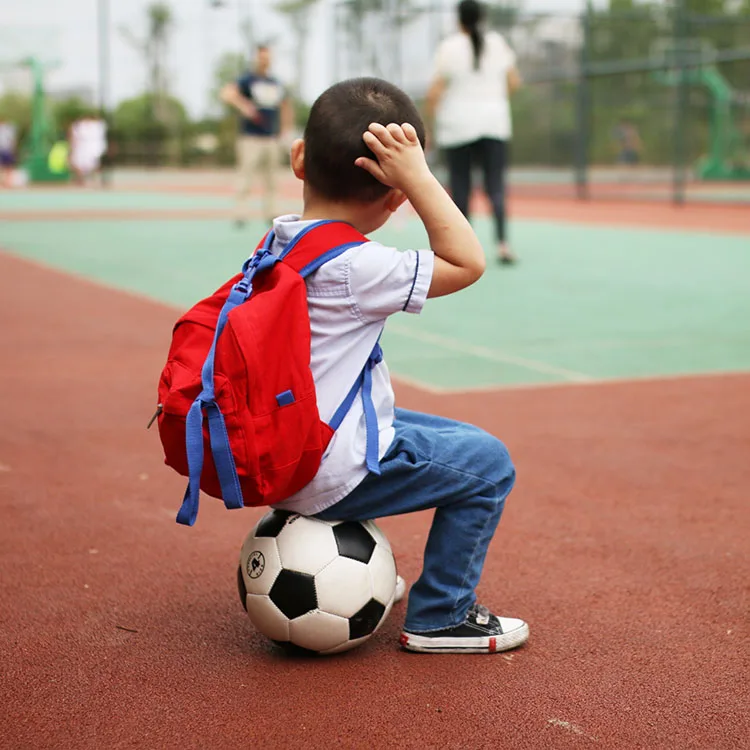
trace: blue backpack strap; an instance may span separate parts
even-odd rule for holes
[[[203,411],[205,410],[208,421],[210,446],[225,506],[229,509],[241,508],[244,504],[240,485],[223,415],[215,399],[214,365],[217,342],[226,324],[229,314],[234,308],[243,303],[252,295],[252,279],[256,273],[270,268],[280,259],[264,249],[255,254],[243,269],[245,275],[232,289],[221,311],[212,344],[202,369],[202,391],[190,408],[186,422],[186,446],[189,474],[189,481],[177,519],[178,523],[191,526],[196,522],[199,504],[200,481],[204,459],[203,428]]]
[[[338,429],[352,406],[357,395],[361,390],[364,409],[366,430],[366,465],[369,472],[380,475],[381,471],[379,464],[379,431],[376,412],[372,398],[372,369],[383,360],[383,353],[378,340],[360,374],[345,398],[334,414],[328,425],[335,431]]]
[[[379,475],[381,471],[379,465],[379,431],[376,412],[372,398],[372,370],[383,358],[383,354],[378,339],[360,374],[328,424],[333,430],[337,430],[354,402],[358,393],[362,393],[366,430],[366,464],[369,471]],[[349,250],[366,242],[367,238],[360,234],[352,227],[348,227],[348,235],[354,239],[334,247],[313,258],[298,270],[302,277],[306,278],[330,261]],[[336,222],[322,221],[308,226],[289,243],[282,254],[282,259],[286,257],[306,234],[324,225]]]

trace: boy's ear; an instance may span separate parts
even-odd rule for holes
[[[396,189],[392,189],[386,196],[386,208],[393,214],[407,199],[405,194],[400,190]]]
[[[291,165],[294,175],[300,180],[304,180],[305,176],[304,167],[304,159],[305,147],[304,140],[300,139],[296,139],[292,144],[291,149]]]

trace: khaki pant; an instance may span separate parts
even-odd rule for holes
[[[281,160],[281,150],[278,138],[249,135],[239,135],[236,142],[236,151],[238,170],[237,199],[237,218],[244,221],[250,217],[249,194],[255,182],[260,178],[263,190],[263,218],[268,221],[276,216],[276,179]]]

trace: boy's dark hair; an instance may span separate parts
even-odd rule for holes
[[[355,78],[338,83],[326,90],[314,103],[305,129],[305,180],[316,193],[328,199],[372,202],[384,196],[390,188],[380,182],[366,171],[355,165],[355,160],[361,157],[375,158],[363,140],[363,136],[371,123],[376,122],[384,125],[409,123],[413,126],[423,147],[425,143],[425,127],[414,103],[401,89],[383,80],[375,78]]]

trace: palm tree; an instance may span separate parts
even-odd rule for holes
[[[174,18],[170,6],[164,2],[154,2],[147,9],[147,32],[145,38],[141,39],[129,29],[124,27],[120,29],[123,36],[143,57],[148,73],[148,82],[147,87],[153,102],[153,118],[163,122],[168,116],[166,104],[168,92],[168,83],[166,67],[169,37],[174,22]]]
[[[350,46],[354,51],[354,74],[361,75],[368,74],[400,79],[402,29],[425,10],[415,6],[413,0],[347,0],[343,4],[345,8],[345,29],[350,41]]]
[[[305,67],[308,31],[310,15],[311,10],[318,0],[283,0],[274,7],[289,18],[296,42],[295,47],[296,51],[295,58],[295,77],[293,88],[295,96],[299,97],[300,90]]]

